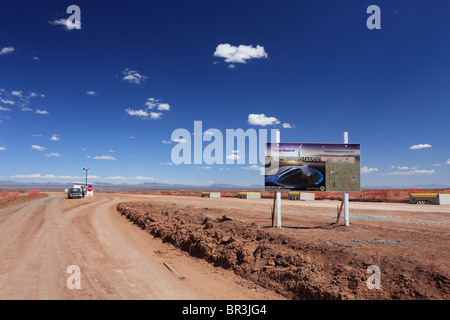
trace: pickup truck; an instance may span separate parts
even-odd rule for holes
[[[77,198],[83,198],[83,194],[81,189],[77,188],[70,188],[68,192],[68,199]]]

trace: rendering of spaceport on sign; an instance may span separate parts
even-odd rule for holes
[[[318,191],[340,191],[345,192],[356,191],[360,191],[360,144],[332,144],[292,143],[267,143],[266,152],[265,190],[272,190]],[[278,161],[278,167],[272,169],[272,163]]]

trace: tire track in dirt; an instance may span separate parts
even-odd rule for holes
[[[116,207],[119,197],[103,196],[81,200],[68,200],[58,193],[47,198],[36,200],[16,207],[0,210],[0,300],[18,299],[23,300],[36,299],[41,300],[128,299],[213,299],[218,296],[234,297],[275,296],[273,293],[256,288],[243,288],[237,279],[206,270],[204,275],[200,276],[195,273],[201,268],[194,269],[190,264],[197,265],[188,257],[172,257],[176,263],[186,262],[186,266],[181,265],[181,269],[188,276],[182,281],[163,265],[161,256],[154,253],[155,248],[145,232],[140,233],[117,213]],[[79,266],[81,273],[81,290],[69,290],[67,286],[68,275],[67,268],[72,265]],[[230,296],[229,292],[237,293]]]

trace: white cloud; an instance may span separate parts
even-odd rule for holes
[[[32,59],[38,61],[40,60],[37,56],[33,56]]]
[[[40,178],[41,176],[41,174],[37,173],[38,174],[24,175],[16,175],[9,177],[15,179],[32,178]]]
[[[212,169],[212,167],[206,166],[204,167],[197,167],[197,169],[208,170]]]
[[[450,165],[450,160],[449,158],[446,162],[446,165]]]
[[[22,91],[12,91],[11,94],[18,97],[22,97]]]
[[[241,152],[238,150],[232,150],[232,154],[237,154]]]
[[[129,178],[121,176],[115,176],[111,177],[106,177],[103,179],[114,180],[125,180],[129,179]]]
[[[49,113],[49,112],[45,110],[41,110],[37,109],[35,112],[38,114],[44,115],[48,115]]]
[[[145,104],[145,106],[149,109],[154,109],[158,104],[159,99],[152,98],[148,98]]]
[[[426,174],[430,175],[435,173],[435,170],[412,170],[408,171],[403,171],[393,172],[382,174],[385,175],[415,175]]]
[[[86,94],[91,96],[95,96],[96,94],[96,92],[94,91],[87,91]]]
[[[171,166],[174,164],[170,162],[171,163],[159,163],[159,165],[166,165]]]
[[[15,50],[14,47],[5,47],[0,50],[0,55],[4,55],[12,53]]]
[[[283,128],[288,129],[293,128],[293,125],[292,125],[288,123],[283,123],[282,126]]]
[[[11,109],[0,106],[0,111],[10,111]]]
[[[230,69],[235,69],[235,65],[233,64],[231,64],[227,67]]]
[[[414,150],[416,150],[426,148],[431,148],[432,146],[428,144],[419,144],[417,145],[413,145],[410,147],[409,148],[409,149]]]
[[[134,70],[129,70],[131,69],[127,68],[123,71],[123,80],[133,84],[140,84],[146,80],[147,78],[146,76],[142,75],[138,72]]]
[[[29,97],[34,98],[40,97],[41,98],[45,98],[45,95],[40,93],[32,92],[29,94]]]
[[[98,160],[117,160],[116,158],[110,155],[105,155],[101,156],[96,156],[91,159]]]
[[[38,145],[32,145],[31,148],[35,150],[40,151],[42,152],[46,150],[46,148]]]
[[[14,105],[15,105],[15,101],[10,100],[6,99],[0,98],[0,101],[5,104]]]
[[[129,109],[129,108],[125,110],[127,114],[129,114],[131,116],[148,117],[149,115],[146,111],[142,110],[137,110]]]
[[[114,150],[108,150],[108,152],[113,153],[117,152]]]
[[[169,141],[163,140],[162,143],[165,144],[171,144],[172,142],[173,141]]]
[[[65,30],[70,31],[72,30],[72,28],[68,28],[67,25],[67,19],[65,19],[61,18],[56,20],[50,21],[48,22],[52,25],[59,26],[59,25],[63,26]],[[73,25],[73,29],[81,29],[81,23],[80,21],[76,19],[76,20],[69,22]]]
[[[256,48],[250,45],[241,45],[237,47],[229,44],[219,44],[216,48],[214,55],[216,57],[224,58],[226,63],[246,63],[248,60],[253,59],[267,58],[268,56],[263,46],[256,45]]]
[[[240,155],[236,154],[230,154],[232,155],[227,155],[226,158],[230,160],[238,160],[240,159]]]
[[[84,148],[79,149],[82,151],[87,151],[87,148],[84,147]]]
[[[256,125],[263,126],[279,124],[280,122],[277,118],[273,117],[266,117],[265,114],[250,114],[248,117],[248,123],[252,125]]]
[[[396,168],[399,170],[414,170],[418,168],[419,166],[412,167],[404,166],[397,166]],[[392,166],[391,169],[392,169],[396,167]]]
[[[257,171],[255,170],[260,170],[263,168],[257,165],[252,165],[248,167],[242,167],[242,169],[247,170],[254,170]]]
[[[369,168],[366,166],[365,166],[361,168],[361,173],[366,174],[374,172],[378,172],[378,168]]]
[[[49,139],[52,141],[57,141],[61,140],[60,136],[56,134],[55,134]]]
[[[188,141],[186,139],[178,138],[177,139],[173,139],[172,141],[178,143],[185,143]]]
[[[79,179],[83,177],[77,176],[72,176],[66,175],[64,176],[60,175],[55,178],[60,179]],[[97,176],[89,176],[92,178],[97,178]]]
[[[163,111],[170,111],[170,105],[166,103],[161,103],[163,104],[159,104],[158,109],[158,110]]]
[[[5,151],[6,149],[6,147],[0,147],[0,151]]]
[[[138,176],[134,178],[131,179],[142,180],[149,180],[153,181],[158,179],[151,177],[146,177]]]
[[[228,168],[219,168],[220,171],[227,171],[230,169]]]
[[[163,114],[160,112],[150,112],[150,115],[151,119],[161,119]]]
[[[51,153],[46,155],[48,157],[59,157],[63,156],[59,153]]]
[[[42,179],[78,179],[83,178],[79,176],[59,175],[57,176],[53,174],[42,175],[39,173],[35,173],[37,174],[23,175],[16,175],[10,176],[10,178],[17,179]],[[91,176],[91,178],[96,178],[95,176]]]

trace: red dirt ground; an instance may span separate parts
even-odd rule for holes
[[[283,229],[272,228],[270,214],[272,199],[243,200],[230,198],[224,199],[201,199],[197,197],[149,196],[120,195],[124,201],[117,206],[118,211],[146,231],[165,242],[170,243],[193,256],[205,259],[215,266],[233,270],[238,275],[292,299],[450,299],[449,269],[450,206],[421,206],[397,203],[351,203],[351,227],[345,227],[341,223],[335,225],[337,201],[283,201]],[[366,270],[372,265],[379,266],[381,273],[381,289],[368,289],[367,282],[371,275]]]
[[[45,197],[49,196],[48,195],[44,193],[38,193],[40,194],[29,195],[17,197],[5,198],[0,199],[0,209],[4,209],[13,206],[19,205],[27,202]]]

